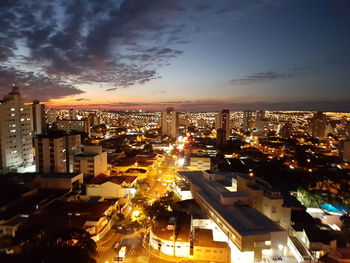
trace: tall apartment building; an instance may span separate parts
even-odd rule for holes
[[[98,145],[85,145],[84,148],[84,153],[82,154],[76,155],[74,158],[74,172],[79,172],[84,174],[84,177],[95,177],[101,174],[102,174],[106,173],[107,169],[107,152],[102,150],[102,146]]]
[[[219,144],[223,143],[222,140],[224,137],[226,141],[229,139],[230,133],[230,116],[228,108],[221,111],[223,112],[217,114],[216,116],[215,127],[216,131],[220,130],[221,134],[222,135],[216,138],[220,138],[220,141],[218,141]]]
[[[73,160],[74,156],[81,153],[81,141],[80,134],[75,134],[67,135],[61,132],[57,132],[55,133],[47,134],[34,138],[35,152],[36,152],[35,159],[36,166],[37,172],[44,173],[73,173]]]
[[[267,135],[269,131],[269,121],[265,116],[265,111],[263,110],[258,110],[256,113],[256,132],[261,133],[259,134]]]
[[[251,131],[253,128],[253,124],[252,111],[244,111],[243,114],[243,120],[242,127],[244,131]]]
[[[31,119],[31,110],[30,106],[24,105],[19,91],[19,87],[12,85],[12,90],[8,95],[4,96],[3,100],[0,100],[0,168],[1,172],[6,172],[10,170],[16,170],[19,168],[25,168],[33,164],[32,140]]]
[[[38,100],[35,100],[31,106],[32,114],[32,125],[33,133],[34,135],[38,135],[42,134],[45,130],[45,105],[40,103]]]
[[[172,138],[177,138],[178,134],[179,122],[179,113],[175,111],[173,107],[169,107],[165,110],[167,111],[162,112],[161,129],[161,134],[164,135],[168,135]]]
[[[281,133],[281,137],[284,138],[290,138],[292,136],[293,128],[292,123],[290,122],[286,122],[282,127],[280,131]]]
[[[339,147],[339,152],[340,158],[341,158],[346,162],[350,162],[350,140],[343,140],[345,141],[341,141],[340,148]]]
[[[319,112],[315,113],[310,122],[311,133],[313,137],[320,138],[324,138],[326,135],[327,118],[322,112]]]
[[[60,130],[62,130],[68,133],[72,131],[76,131],[83,132],[89,135],[90,137],[90,122],[89,118],[85,118],[80,120],[74,119],[68,119],[58,120],[56,121],[57,127]]]

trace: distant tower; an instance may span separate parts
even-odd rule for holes
[[[243,122],[242,127],[244,131],[250,131],[254,128],[253,127],[252,112],[250,111],[244,111],[243,114]]]
[[[339,157],[343,159],[343,161],[348,162],[350,162],[350,140],[343,140],[345,141],[341,141],[339,149]]]
[[[166,109],[167,110],[162,112],[161,133],[163,135],[168,135],[172,138],[177,138],[178,134],[179,122],[179,113],[175,111],[173,107],[169,107]]]
[[[292,123],[290,122],[288,122],[284,124],[281,129],[281,137],[284,138],[290,138],[292,136],[292,132],[293,130]]]
[[[269,131],[269,122],[267,118],[265,116],[265,111],[263,110],[258,110],[256,113],[256,131],[265,135],[267,135]]]
[[[13,169],[14,170],[27,167],[33,164],[32,141],[31,116],[31,109],[30,105],[24,105],[19,91],[19,87],[13,84],[11,92],[0,101],[0,166],[1,172],[6,172]]]
[[[221,111],[223,112],[217,114],[216,117],[215,128],[217,132],[217,141],[220,145],[223,141],[227,141],[229,139],[230,133],[230,116],[228,108]]]
[[[321,112],[316,112],[318,113],[315,113],[310,122],[311,129],[311,133],[313,137],[320,138],[324,138],[326,135],[327,117]]]
[[[34,100],[32,106],[31,104],[32,110],[32,126],[34,133],[34,135],[39,135],[43,133],[45,129],[45,105],[40,103],[38,100]]]
[[[69,114],[68,119],[72,120],[76,120],[77,118],[77,114],[76,109],[75,111],[72,107],[69,111]]]

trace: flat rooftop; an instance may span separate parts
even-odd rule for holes
[[[51,174],[44,174],[40,177],[47,178],[58,178],[67,179],[71,179],[79,175],[81,173],[53,173]]]
[[[209,247],[225,248],[229,248],[228,243],[220,241],[214,241],[213,238],[213,233],[211,229],[207,229],[195,228],[195,233],[194,246]]]
[[[191,172],[185,171],[178,173],[182,176],[191,184],[195,186],[197,194],[210,206],[212,210],[217,212],[227,223],[233,229],[241,236],[260,235],[268,234],[271,232],[285,231],[282,228],[267,217],[255,209],[247,206],[223,205],[220,200],[220,196],[231,195],[229,190],[228,190],[221,184],[215,181],[209,181],[204,177],[202,172]]]
[[[191,216],[185,213],[181,212],[177,212],[170,215],[160,215],[156,218],[154,226],[152,228],[152,232],[158,237],[169,241],[173,240],[174,235],[177,242],[190,242],[191,220]],[[169,224],[175,227],[175,232],[172,228],[168,228]]]

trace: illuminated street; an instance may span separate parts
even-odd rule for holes
[[[114,258],[118,253],[118,249],[123,245],[127,246],[127,251],[126,256],[123,262],[147,262],[148,258],[150,262],[167,262],[162,260],[154,261],[153,257],[142,247],[141,236],[140,231],[129,235],[125,235],[118,233],[112,228],[101,240],[97,242],[97,249],[98,255],[96,259],[97,263],[114,262]],[[151,174],[145,179],[150,183],[151,187],[146,191],[142,193],[151,200],[155,200],[165,195],[172,183],[174,177],[175,161],[172,155],[167,155],[161,165],[155,169],[152,169]],[[120,242],[118,248],[114,249],[116,242]]]

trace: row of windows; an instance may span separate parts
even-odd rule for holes
[[[202,251],[209,252],[218,253],[222,253],[224,252],[220,250],[218,251],[216,250],[206,249]],[[196,251],[200,252],[203,250],[201,249],[196,249]]]

